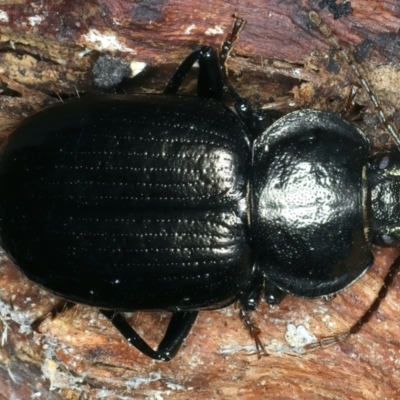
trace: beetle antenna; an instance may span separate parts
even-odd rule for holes
[[[332,45],[346,61],[357,77],[361,85],[365,90],[370,98],[371,101],[376,110],[378,116],[381,122],[386,128],[390,135],[391,135],[397,146],[400,150],[400,138],[394,126],[389,122],[369,84],[365,77],[361,74],[358,68],[346,50],[342,48],[337,37],[332,32],[330,28],[315,11],[310,11],[309,16],[311,21],[325,37],[329,40]]]
[[[308,344],[303,347],[306,352],[310,352],[320,348],[328,347],[332,345],[336,344],[345,340],[351,335],[358,333],[363,326],[367,323],[379,307],[381,302],[385,297],[388,291],[389,286],[393,283],[394,277],[398,272],[400,268],[400,257],[399,255],[390,267],[386,275],[382,286],[375,300],[368,309],[353,325],[349,330],[338,335],[324,338],[319,341],[313,342]]]

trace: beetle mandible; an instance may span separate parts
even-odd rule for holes
[[[369,141],[358,128],[332,113],[310,110],[296,111],[272,123],[267,113],[253,110],[228,82],[224,63],[244,23],[238,17],[219,54],[215,49],[205,46],[189,55],[179,67],[162,95],[90,96],[50,107],[26,119],[9,137],[0,157],[0,244],[27,278],[69,301],[97,307],[136,348],[151,358],[167,361],[173,358],[191,329],[200,310],[221,308],[239,300],[241,314],[255,338],[258,349],[262,352],[262,345],[245,311],[255,309],[262,293],[268,303],[278,303],[285,293],[308,298],[330,295],[345,288],[359,278],[372,264],[371,242],[392,245],[399,242],[398,220],[389,199],[399,193],[399,180],[392,184],[392,170],[400,165],[400,154],[386,154],[379,158],[369,159]],[[123,318],[120,311],[163,310],[173,313],[165,335],[156,350],[152,349]],[[197,97],[184,97],[176,93],[195,62],[199,63]],[[227,91],[234,101],[235,111],[227,107],[221,99]]]

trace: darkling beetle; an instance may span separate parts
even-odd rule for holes
[[[335,114],[312,110],[293,112],[273,123],[266,112],[252,110],[247,100],[240,97],[226,79],[225,61],[245,21],[237,18],[219,54],[213,48],[205,46],[189,55],[178,68],[162,95],[90,96],[50,107],[26,119],[9,137],[0,157],[0,238],[3,249],[28,278],[69,301],[97,307],[136,348],[154,360],[171,360],[190,331],[200,310],[221,308],[239,300],[243,319],[256,340],[258,351],[263,350],[255,328],[245,311],[255,309],[263,291],[267,303],[278,303],[285,293],[307,298],[327,296],[342,290],[359,278],[372,265],[371,243],[393,246],[400,240],[399,213],[400,180],[394,174],[400,164],[399,151],[369,159],[370,143],[359,129]],[[165,334],[156,351],[152,349],[121,316],[120,311],[163,310],[173,313]],[[195,62],[200,63],[196,98],[180,96],[177,91]],[[225,91],[233,98],[236,112],[227,107],[221,99]],[[387,122],[367,84],[361,77],[386,126],[396,134]],[[335,39],[314,16],[314,21],[335,46]],[[336,336],[330,342],[336,342],[344,337]],[[352,332],[362,326],[360,320]]]

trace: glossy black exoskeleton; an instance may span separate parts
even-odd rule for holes
[[[70,301],[98,307],[127,339],[147,356],[167,361],[175,355],[192,326],[199,310],[221,308],[239,300],[244,310],[255,308],[263,289],[267,302],[278,302],[283,292],[309,298],[333,294],[345,288],[361,276],[372,265],[371,240],[392,244],[398,241],[399,218],[393,215],[400,202],[388,202],[400,194],[399,181],[392,177],[393,164],[398,167],[400,161],[387,155],[368,163],[369,142],[361,131],[335,114],[310,110],[294,112],[270,125],[267,115],[252,111],[227,83],[223,65],[213,48],[204,47],[193,53],[182,63],[162,95],[107,96],[87,97],[48,108],[30,117],[10,135],[0,157],[0,237],[3,248],[28,278]],[[167,331],[157,350],[151,349],[117,311],[165,310],[173,313]],[[184,97],[175,94],[195,61],[199,61],[198,97]],[[236,113],[223,104],[221,97],[226,88],[234,98]],[[230,44],[228,39],[223,53],[226,58]],[[237,35],[238,24],[230,37]]]

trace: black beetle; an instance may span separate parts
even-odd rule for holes
[[[253,111],[226,81],[224,61],[243,23],[238,18],[219,58],[214,48],[204,47],[192,53],[180,66],[162,95],[104,96],[86,97],[48,108],[28,118],[9,137],[0,157],[0,238],[2,247],[26,276],[36,283],[70,301],[98,307],[127,339],[143,353],[155,359],[168,360],[174,357],[193,324],[199,310],[221,308],[239,300],[244,311],[254,309],[263,289],[268,303],[278,302],[284,293],[310,298],[333,294],[345,288],[361,276],[372,264],[371,241],[393,244],[398,238],[397,230],[388,227],[394,221],[393,210],[397,208],[387,200],[400,194],[398,181],[390,174],[400,163],[399,156],[385,155],[371,164],[368,159],[369,142],[361,131],[335,114],[310,110],[294,112],[271,124],[267,114]],[[163,310],[172,312],[172,317],[164,337],[156,350],[151,349],[118,312],[137,310]],[[199,62],[198,97],[185,97],[175,94],[195,61]],[[222,95],[227,90],[235,101],[236,113],[222,103]]]

